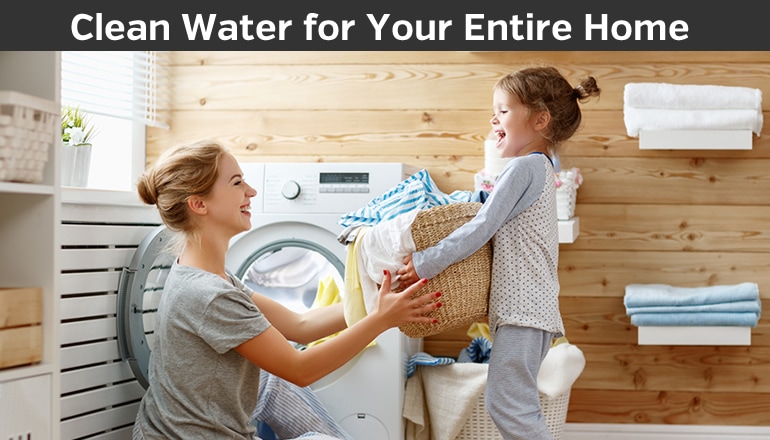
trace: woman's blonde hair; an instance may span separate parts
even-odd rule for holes
[[[147,204],[156,206],[163,222],[171,231],[183,233],[186,237],[196,239],[198,233],[196,225],[188,210],[187,203],[191,196],[208,196],[218,177],[221,158],[229,151],[220,144],[211,140],[202,140],[188,144],[175,146],[161,154],[157,161],[142,174],[137,183],[137,191],[142,201]]]

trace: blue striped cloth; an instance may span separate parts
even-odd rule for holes
[[[457,190],[448,195],[438,188],[426,169],[422,169],[398,184],[385,193],[373,199],[364,206],[356,210],[342,215],[338,223],[343,226],[368,226],[392,219],[401,214],[417,209],[425,209],[436,206],[457,202],[472,202],[475,196],[473,192]]]
[[[458,355],[457,362],[489,363],[492,346],[492,342],[486,337],[479,336],[473,339],[468,347],[462,350]]]
[[[431,366],[451,364],[457,362],[452,357],[436,357],[424,352],[417,352],[408,359],[406,371],[408,379],[413,376],[418,365]]]

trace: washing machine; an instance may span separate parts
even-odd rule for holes
[[[258,193],[251,201],[252,229],[232,238],[226,260],[226,266],[249,286],[297,311],[309,310],[318,295],[320,286],[334,285],[343,293],[347,248],[336,239],[344,229],[337,223],[343,213],[359,209],[420,169],[402,163],[241,163],[244,178]],[[380,335],[375,342],[342,367],[311,386],[334,418],[357,440],[403,440],[404,428],[402,414],[408,357],[422,349],[422,340],[407,337],[394,327]]]

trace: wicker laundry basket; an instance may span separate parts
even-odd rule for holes
[[[421,295],[441,291],[440,301],[443,306],[433,311],[429,315],[437,320],[437,324],[411,323],[399,327],[402,332],[408,336],[416,338],[429,336],[484,320],[487,316],[492,254],[491,242],[488,242],[469,257],[448,267],[419,290],[416,295]],[[442,205],[420,211],[411,225],[412,236],[418,251],[432,246],[474,217],[482,204],[478,202],[461,202]]]
[[[487,412],[485,404],[485,394],[482,392],[467,421],[463,428],[456,438],[456,440],[501,440],[502,438]],[[563,437],[563,433],[567,415],[570,395],[569,391],[564,394],[555,398],[551,398],[541,393],[540,397],[542,412],[554,440],[561,440]]]

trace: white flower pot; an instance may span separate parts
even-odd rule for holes
[[[569,191],[556,191],[556,196],[557,218],[560,220],[570,220],[574,215],[576,203],[576,190],[571,190]]]
[[[91,144],[87,144],[76,146],[66,144],[62,145],[61,170],[61,182],[62,186],[86,187],[88,183],[92,146]]]

